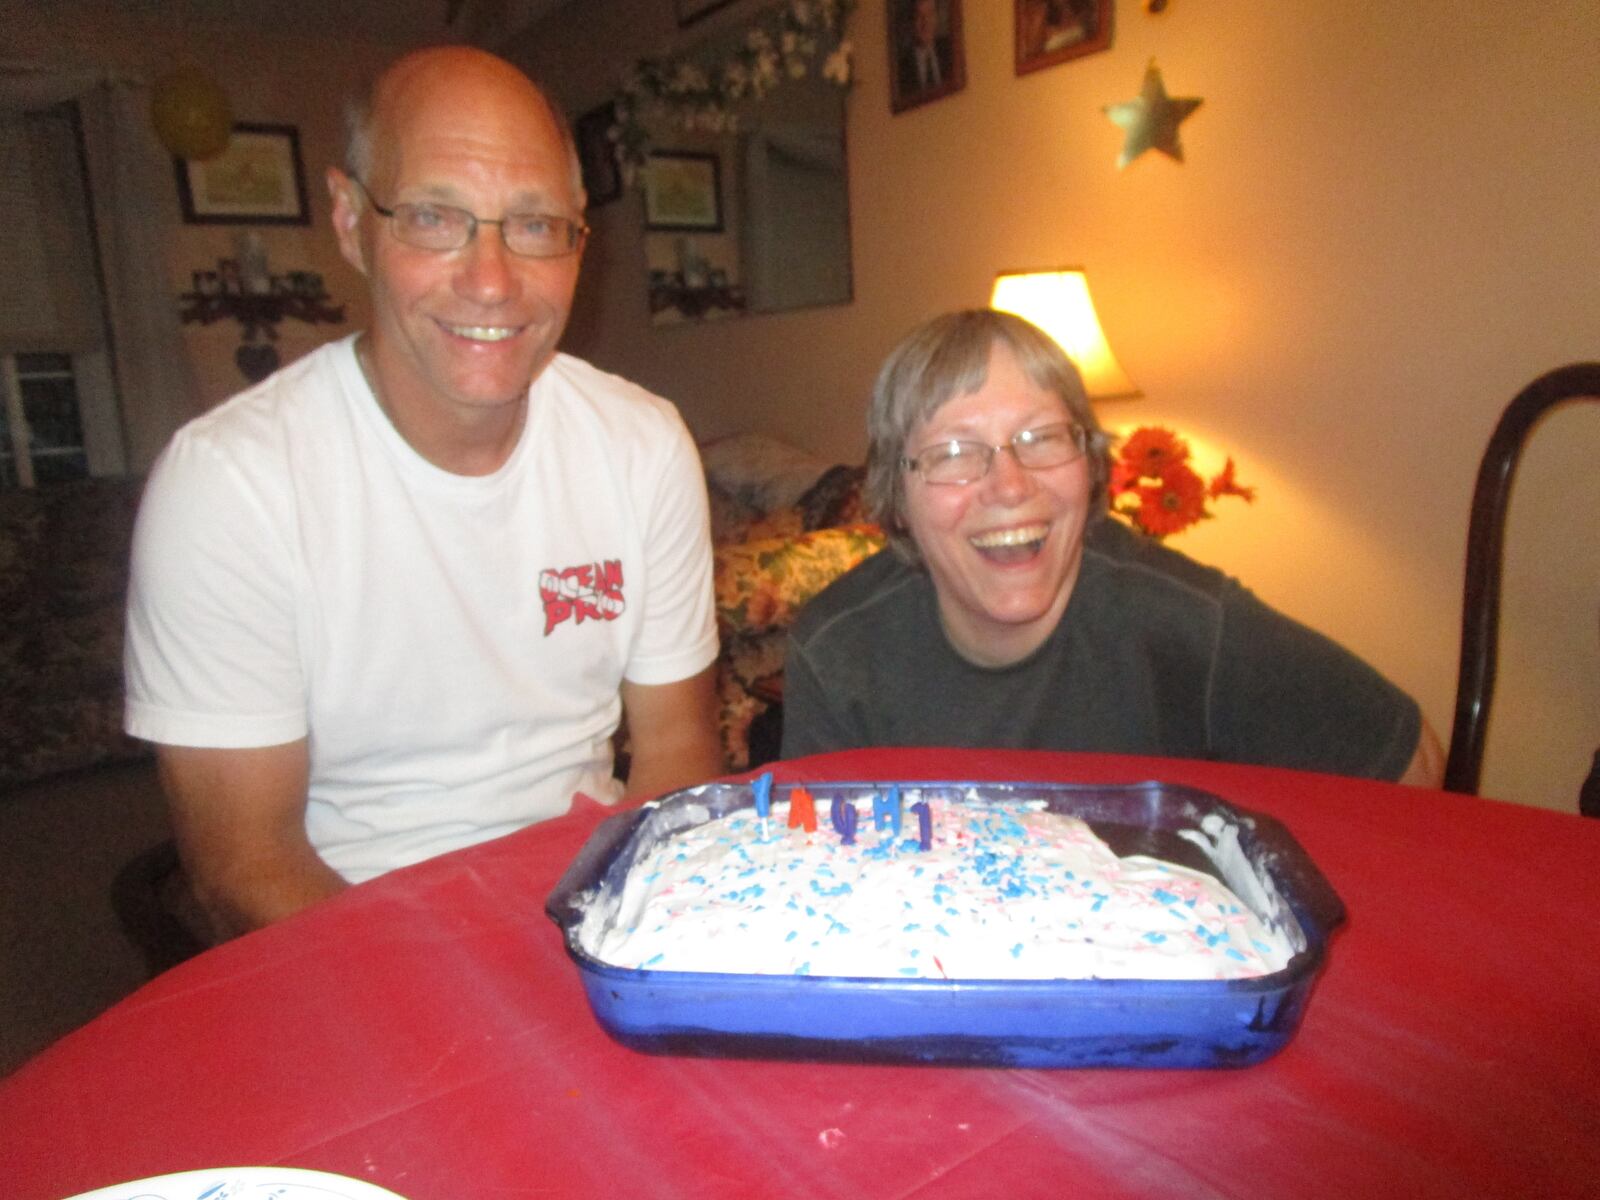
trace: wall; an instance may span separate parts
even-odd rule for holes
[[[236,257],[235,238],[245,228],[260,235],[275,274],[298,269],[322,274],[335,303],[345,304],[345,323],[312,325],[287,319],[277,327],[279,356],[285,364],[328,340],[360,327],[366,318],[365,295],[359,276],[340,259],[332,234],[323,171],[341,153],[343,96],[403,48],[387,41],[342,35],[334,45],[310,24],[285,19],[281,26],[253,29],[179,12],[170,4],[121,4],[84,0],[45,5],[32,0],[0,2],[0,26],[8,33],[7,58],[36,63],[109,69],[149,82],[179,64],[202,67],[226,87],[235,121],[297,126],[312,223],[305,226],[184,224],[175,183],[162,209],[150,216],[169,231],[168,276],[160,290],[171,304],[190,287],[192,271],[215,268],[217,259]],[[228,318],[206,326],[186,324],[182,332],[199,388],[198,409],[212,406],[248,385],[233,361],[242,334],[238,322]]]
[[[1415,694],[1443,738],[1451,726],[1466,518],[1475,467],[1500,409],[1535,375],[1569,361],[1600,358],[1600,116],[1592,58],[1600,17],[1593,0],[1552,0],[1537,10],[1483,0],[1454,5],[1176,0],[1158,17],[1122,0],[1112,49],[1019,78],[1013,74],[1010,0],[966,0],[966,90],[896,117],[889,113],[883,0],[863,0],[851,22],[858,72],[848,122],[856,301],[847,306],[668,330],[652,329],[646,312],[636,196],[599,209],[568,346],[675,399],[699,435],[761,429],[841,459],[861,456],[864,404],[877,363],[906,328],[940,310],[983,303],[998,269],[1085,265],[1111,342],[1146,398],[1104,407],[1108,425],[1167,421],[1230,452],[1260,498],[1174,540],[1179,548],[1241,576],[1270,602],[1347,643]],[[1600,498],[1600,405],[1552,413],[1524,458],[1509,534],[1501,673],[1482,789],[1489,795],[1569,810],[1600,735],[1600,549],[1593,534]],[[666,4],[645,0],[592,0],[551,18],[511,48],[575,113],[596,103],[632,58],[682,45]],[[1100,106],[1133,97],[1153,56],[1174,95],[1205,98],[1183,127],[1184,165],[1151,153],[1119,172],[1120,135]],[[753,8],[742,2],[686,32],[696,37],[739,23]]]

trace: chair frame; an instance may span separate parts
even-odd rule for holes
[[[1495,682],[1505,521],[1515,468],[1528,433],[1548,410],[1571,399],[1600,400],[1600,363],[1577,363],[1552,370],[1533,381],[1511,401],[1495,427],[1482,460],[1474,488],[1466,554],[1461,646],[1454,719],[1444,782],[1445,790],[1476,795],[1479,785],[1489,711]]]

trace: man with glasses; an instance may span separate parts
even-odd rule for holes
[[[1108,449],[1071,362],[1048,336],[1014,315],[981,309],[938,317],[909,334],[881,368],[869,410],[868,509],[889,533],[891,550],[859,565],[810,602],[792,629],[785,664],[783,756],[880,745],[996,747],[1135,753],[1266,764],[1439,786],[1443,757],[1415,702],[1347,650],[1264,605],[1234,580],[1145,538],[1107,515]]]
[[[556,350],[569,313],[586,233],[579,162],[566,126],[543,94],[511,64],[471,48],[447,47],[412,53],[386,71],[353,114],[344,167],[327,171],[339,249],[369,285],[370,328],[310,355],[180,430],[152,474],[137,531],[127,649],[128,731],[156,743],[179,847],[196,892],[222,936],[266,924],[364,878],[566,812],[576,793],[614,803],[625,790],[613,777],[612,737],[625,714],[632,750],[626,794],[643,797],[720,773],[710,665],[716,653],[704,480],[690,435],[669,403]]]

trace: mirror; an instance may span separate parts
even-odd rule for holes
[[[820,75],[820,61],[802,78],[786,78],[760,98],[747,97],[729,105],[733,128],[707,131],[703,117],[693,129],[661,112],[645,118],[650,150],[641,170],[651,323],[668,325],[850,302],[852,286],[844,122],[846,89]],[[681,56],[710,75],[747,37],[737,29]]]

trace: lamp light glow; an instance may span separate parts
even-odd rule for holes
[[[1142,395],[1120,366],[1105,338],[1089,292],[1085,272],[1079,267],[1048,271],[1004,272],[997,276],[991,300],[992,308],[1023,317],[1051,336],[1060,345],[1081,374],[1090,401],[1132,398]]]

